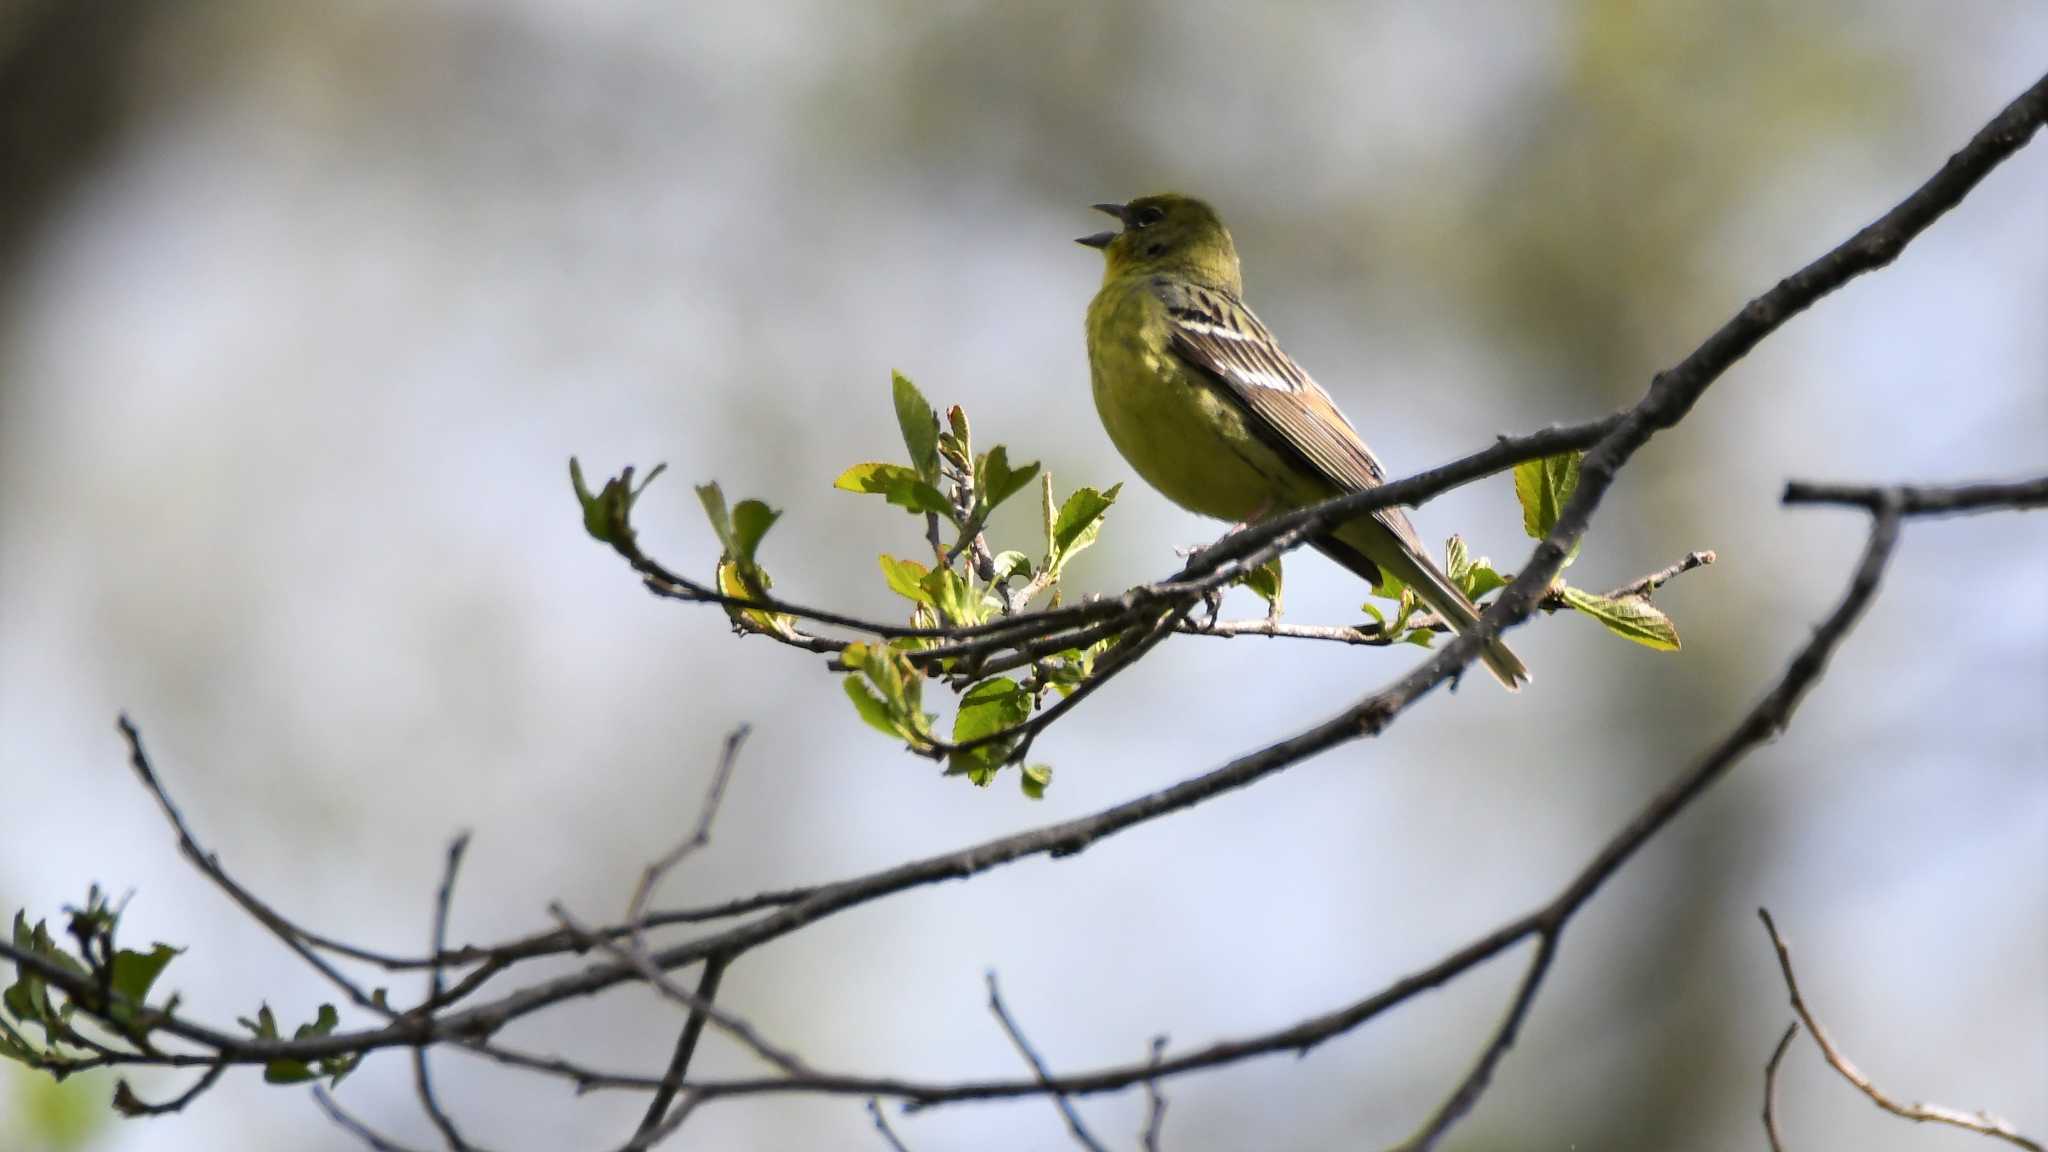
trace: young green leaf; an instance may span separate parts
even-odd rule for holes
[[[976,479],[981,490],[978,511],[983,517],[1028,485],[1041,469],[1036,461],[1013,468],[1009,465],[1006,446],[997,445],[979,461],[976,470]]]
[[[993,583],[1000,584],[1014,578],[1030,579],[1033,572],[1032,561],[1024,552],[1013,550],[1006,550],[995,555],[992,559],[993,573]]]
[[[945,621],[951,625],[973,625],[981,622],[980,604],[965,579],[952,569],[940,567],[929,570],[920,581],[920,588],[928,597],[927,602],[936,607]]]
[[[609,478],[599,492],[593,494],[585,482],[578,460],[572,456],[569,462],[572,486],[578,499],[586,532],[598,541],[616,546],[631,539],[630,513],[634,504],[647,487],[666,470],[666,464],[657,464],[637,486],[633,484],[633,467],[626,467],[618,477]]]
[[[1029,716],[1031,705],[1029,693],[1016,681],[1003,677],[995,677],[976,684],[963,695],[952,733],[953,743],[963,743],[1010,729],[1024,722]]]
[[[895,738],[902,738],[903,734],[894,720],[889,705],[872,690],[859,674],[848,674],[843,681],[844,689],[862,720],[883,734]]]
[[[1514,470],[1514,481],[1517,497],[1523,512],[1525,532],[1534,540],[1547,537],[1576,488],[1581,453],[1571,453],[1518,464]]]
[[[1679,636],[1672,621],[1646,598],[1635,596],[1612,599],[1567,586],[1562,589],[1563,598],[1570,607],[1593,618],[1614,634],[1658,651],[1677,651],[1680,647]]]
[[[695,490],[724,552],[728,555],[733,554],[733,522],[720,486],[714,482],[696,486]]]
[[[1120,493],[1121,483],[1103,491],[1085,487],[1076,490],[1063,503],[1054,521],[1050,535],[1052,547],[1047,568],[1056,575],[1063,570],[1065,563],[1092,544],[1099,534],[1103,517]]]
[[[124,949],[117,951],[111,963],[111,988],[120,998],[109,1005],[109,1019],[118,1027],[127,1030],[134,1021],[136,1010],[146,1004],[152,986],[164,969],[183,950],[159,942],[147,953]]]
[[[926,566],[915,561],[899,559],[883,553],[878,558],[887,583],[891,590],[904,597],[918,603],[933,604],[933,595],[922,587],[921,583],[929,571]]]
[[[1043,799],[1044,795],[1052,780],[1052,767],[1041,764],[1023,766],[1020,778],[1021,789],[1026,797],[1035,800]]]
[[[1249,589],[1270,605],[1278,605],[1283,589],[1283,576],[1281,558],[1277,557],[1247,572],[1235,582]]]
[[[731,530],[729,546],[737,560],[743,565],[753,565],[760,542],[781,514],[760,500],[747,499],[734,506],[731,517]]]
[[[1508,577],[1494,569],[1487,558],[1482,557],[1470,563],[1461,586],[1468,598],[1476,602],[1493,591],[1506,586],[1510,582]]]
[[[975,684],[963,697],[953,726],[952,743],[962,744],[1010,731],[1029,718],[1032,697],[1020,684],[1007,678],[997,677]],[[1011,750],[1012,741],[999,739],[978,747],[952,753],[949,757],[949,774],[966,774],[977,787],[989,783]]]
[[[1453,582],[1462,585],[1471,565],[1467,546],[1461,536],[1453,534],[1446,542],[1446,561],[1444,570]]]
[[[892,374],[892,392],[896,416],[916,475],[928,485],[937,485],[939,478],[939,467],[937,447],[939,428],[937,413],[909,379],[899,372]]]
[[[834,487],[853,492],[884,495],[889,503],[916,513],[933,512],[950,518],[955,514],[951,503],[936,487],[920,478],[915,471],[902,465],[879,462],[867,462],[848,469],[835,479]]]

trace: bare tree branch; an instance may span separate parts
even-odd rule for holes
[[[995,972],[991,970],[986,975],[990,1009],[1013,1044],[1037,1077],[1060,1112],[1077,1144],[1091,1152],[1107,1152],[1088,1129],[1069,1098],[1053,1086],[1050,1072],[1043,1060],[1031,1045],[1008,1011],[1001,997]]]
[[[1776,1118],[1777,1080],[1779,1069],[1786,1052],[1800,1030],[1801,1024],[1795,1019],[1788,1026],[1778,1041],[1765,1066],[1764,1098],[1762,1118],[1771,1152],[1786,1152]]]
[[[878,1100],[870,1097],[865,1104],[875,1127],[892,1152],[910,1152],[907,1147],[888,1124]]]
[[[1147,1104],[1147,1118],[1141,1134],[1141,1147],[1144,1152],[1161,1152],[1164,1120],[1167,1106],[1167,1101],[1155,1078],[1147,1078],[1143,1083]],[[1149,1066],[1156,1069],[1169,1042],[1167,1035],[1159,1035],[1151,1041]]]
[[[1835,1045],[1802,996],[1793,969],[1789,950],[1767,909],[1759,908],[1758,913],[1775,951],[1793,1009],[1830,1066],[1859,1091],[1884,1111],[1907,1120],[1948,1125],[1999,1139],[2030,1152],[2043,1152],[2043,1144],[2017,1132],[2009,1122],[1985,1112],[1969,1113],[1937,1105],[1923,1103],[1905,1104],[1894,1099],[1879,1089]]]
[[[1914,485],[1886,486],[1850,485],[1795,481],[1787,485],[1782,498],[1787,505],[1828,504],[1856,506],[1875,512],[1882,501],[1895,500],[1898,513],[1907,516],[1937,516],[1991,509],[2030,509],[2048,506],[2048,475],[2021,481],[1966,484],[1946,487]]]
[[[456,1124],[441,1105],[434,1091],[429,1066],[428,1047],[422,1044],[412,1050],[416,1089],[423,1109],[440,1132],[449,1152],[477,1152],[464,1138]],[[457,834],[449,845],[442,881],[437,891],[430,944],[430,956],[439,957],[444,953],[448,920],[454,885],[469,843],[469,832]],[[437,963],[430,968],[427,1003],[439,1002],[443,991],[443,967]]]

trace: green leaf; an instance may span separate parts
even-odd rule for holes
[[[183,950],[158,942],[146,953],[125,949],[117,951],[111,964],[111,982],[113,991],[127,1002],[116,1002],[110,1006],[110,1016],[116,1025],[126,1028],[132,1019],[134,1011],[146,1004],[151,987],[164,969]]]
[[[892,715],[888,704],[878,696],[858,674],[848,674],[843,681],[844,689],[862,719],[882,734],[895,738],[901,738],[902,734]]]
[[[696,486],[695,490],[725,554],[729,556],[733,554],[734,527],[721,487],[715,482]]]
[[[1612,599],[1567,586],[1562,589],[1562,596],[1570,607],[1593,618],[1616,635],[1658,651],[1677,651],[1680,647],[1679,636],[1672,621],[1646,598],[1635,596]]]
[[[1049,765],[1036,764],[1023,767],[1019,781],[1025,796],[1034,800],[1043,799],[1046,790],[1050,785],[1052,777],[1052,769]]]
[[[759,500],[749,499],[742,501],[733,508],[731,519],[730,547],[736,559],[743,565],[752,565],[761,540],[779,517],[781,513]]]
[[[1549,535],[1576,487],[1581,453],[1572,453],[1521,463],[1514,468],[1514,481],[1517,497],[1523,512],[1525,532],[1533,539],[1543,539]]]
[[[1025,488],[1041,469],[1036,461],[1013,468],[1009,465],[1006,446],[997,445],[981,459],[976,468],[976,478],[981,489],[979,511],[985,515]]]
[[[1465,577],[1471,566],[1467,546],[1460,535],[1452,535],[1446,543],[1446,554],[1445,573],[1453,582],[1462,586]]]
[[[950,518],[955,514],[952,504],[937,488],[921,479],[915,471],[902,465],[879,462],[867,462],[848,469],[835,479],[834,486],[842,490],[884,495],[889,503],[916,513],[932,512]]]
[[[1469,565],[1463,585],[1467,597],[1475,602],[1494,591],[1505,586],[1510,582],[1508,577],[1494,569],[1487,558],[1482,557]]]
[[[944,620],[951,625],[970,625],[982,622],[979,600],[972,592],[968,583],[961,575],[949,568],[933,568],[920,580],[920,587],[930,598],[926,601],[937,608]]]
[[[299,1083],[325,1076],[331,1078],[330,1086],[337,1084],[357,1065],[359,1053],[344,1056],[328,1057],[311,1063],[296,1059],[282,1059],[270,1061],[265,1065],[264,1081],[275,1084]],[[303,1040],[330,1035],[339,1023],[338,1014],[332,1004],[323,1003],[318,1010],[314,1021],[301,1025],[294,1031],[293,1040]],[[260,1039],[277,1039],[275,1019],[266,1004],[260,1010],[257,1025],[245,1019],[241,1023],[257,1031]]]
[[[1283,576],[1281,558],[1277,557],[1247,572],[1236,581],[1252,591],[1270,605],[1279,603],[1283,588]]]
[[[238,1023],[250,1030],[257,1040],[273,1040],[279,1038],[275,1017],[267,1002],[260,1002],[259,1012],[254,1020],[247,1018],[238,1018]]]
[[[953,743],[963,743],[1013,728],[1028,719],[1031,708],[1031,696],[1018,682],[1004,677],[995,677],[976,684],[963,695],[953,728],[952,739]]]
[[[939,427],[937,413],[909,379],[900,373],[892,373],[892,390],[895,412],[915,474],[928,485],[937,485],[939,478],[937,444]]]
[[[962,744],[1007,732],[1021,724],[1029,717],[1033,698],[1020,684],[1007,678],[998,677],[975,684],[963,697],[953,726],[952,743]],[[949,754],[948,774],[965,774],[976,786],[986,786],[1012,751],[1014,740],[996,739],[977,747]]]
[[[630,514],[633,506],[651,483],[666,470],[666,464],[657,464],[637,486],[633,484],[633,467],[626,467],[618,477],[609,478],[599,492],[592,493],[586,483],[578,460],[572,456],[569,463],[573,489],[578,499],[586,532],[599,541],[616,546],[631,540]]]
[[[1063,503],[1054,521],[1051,536],[1052,549],[1048,569],[1057,574],[1072,557],[1091,545],[1099,534],[1103,515],[1112,506],[1120,491],[1121,483],[1103,491],[1085,487],[1077,489]]]
[[[1024,552],[1013,550],[1006,550],[995,555],[992,560],[994,574],[993,583],[1000,584],[1014,578],[1030,579],[1033,571],[1032,561]]]
[[[921,583],[929,571],[926,566],[915,561],[899,559],[883,553],[878,559],[886,581],[891,590],[904,597],[918,603],[933,604],[932,594],[922,587]]]

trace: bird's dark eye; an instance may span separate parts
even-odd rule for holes
[[[1165,212],[1163,208],[1157,205],[1149,205],[1138,210],[1133,219],[1132,223],[1135,228],[1143,228],[1158,222],[1163,219]]]

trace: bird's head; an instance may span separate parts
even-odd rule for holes
[[[1230,234],[1213,208],[1198,199],[1174,193],[1142,197],[1125,204],[1098,204],[1093,207],[1117,219],[1123,228],[1079,238],[1078,243],[1103,250],[1106,259],[1105,282],[1132,274],[1166,274],[1239,292],[1239,263]]]

